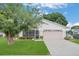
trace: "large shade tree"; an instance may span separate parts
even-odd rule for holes
[[[44,14],[43,16],[44,18],[49,20],[60,24],[66,26],[68,23],[65,17],[63,17],[65,16],[60,13],[56,12],[53,13],[48,14]]]
[[[31,30],[33,28],[37,27],[37,26],[41,21],[41,16],[38,14],[40,14],[38,9],[34,8],[36,7],[31,6],[31,4],[26,4],[28,5],[24,4],[0,4],[0,31],[4,33],[5,33],[7,40],[9,45],[13,43],[15,41],[13,39],[15,36],[16,35],[21,31],[26,30]]]

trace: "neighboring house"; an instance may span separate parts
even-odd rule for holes
[[[75,39],[79,39],[79,29],[72,29],[73,33],[73,38]]]
[[[72,32],[73,30],[73,34],[79,34],[79,29],[73,29]]]
[[[54,33],[56,37],[57,35],[57,38],[61,38],[59,37],[64,38],[66,35],[66,27],[57,23],[44,19],[43,19],[41,24],[37,27],[37,29],[32,30],[34,31],[28,32],[29,31],[23,32],[23,31],[19,33],[19,35],[20,37],[25,36],[33,36],[39,38],[40,37],[44,37],[44,33],[47,32],[49,37],[49,32],[51,32],[53,36]]]
[[[6,35],[2,32],[0,32],[0,36],[4,36],[3,37]]]
[[[73,39],[74,38],[75,39],[79,39],[79,29],[73,29],[75,28],[67,30],[66,35],[67,37],[71,37]]]

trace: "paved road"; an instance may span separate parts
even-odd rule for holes
[[[49,50],[50,54],[54,56],[79,56],[79,44],[76,44],[66,40],[62,39],[51,39],[45,38],[44,41]]]

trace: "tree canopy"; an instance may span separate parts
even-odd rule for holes
[[[71,29],[79,29],[79,25],[74,25],[76,26],[72,26]]]
[[[69,23],[68,22],[64,16],[65,15],[60,14],[62,13],[55,12],[54,13],[46,14],[43,15],[44,18],[51,21],[58,23],[65,26]]]
[[[41,21],[41,15],[40,17],[39,13],[40,15],[39,10],[32,6],[29,6],[29,3],[28,5],[20,4],[12,4],[8,3],[10,4],[0,4],[0,31],[1,31],[6,34],[6,36],[8,39],[8,43],[11,43],[13,39],[13,37],[19,33],[20,31],[27,30],[31,30],[33,28],[37,27],[37,26]]]

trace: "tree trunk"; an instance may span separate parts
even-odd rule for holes
[[[7,36],[8,45],[9,45],[13,44],[14,40],[13,41],[13,36],[9,33]]]

